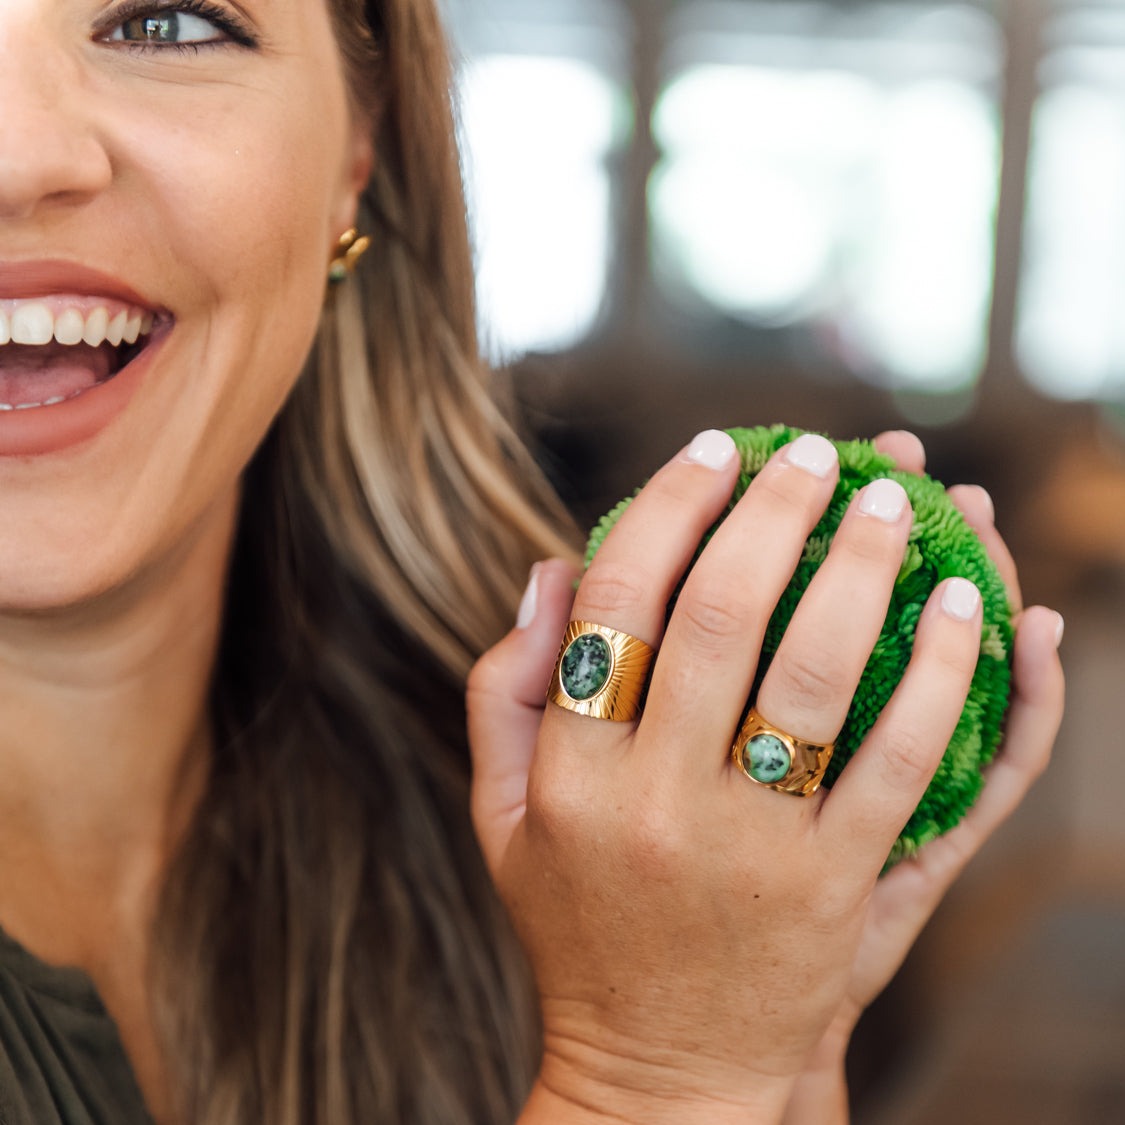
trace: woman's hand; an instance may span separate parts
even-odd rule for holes
[[[517,629],[481,661],[470,680],[470,733],[475,760],[474,817],[487,859],[535,968],[542,1001],[547,1050],[527,1120],[581,1121],[615,1114],[628,1120],[777,1120],[803,1070],[899,952],[874,938],[869,917],[883,860],[928,782],[960,714],[980,643],[980,613],[975,591],[956,580],[938,589],[923,615],[910,668],[890,704],[832,791],[802,799],[756,786],[730,764],[729,748],[754,677],[765,625],[836,482],[835,451],[819,438],[803,438],[779,453],[758,476],[691,572],[665,630],[665,608],[701,537],[726,504],[739,466],[725,435],[708,434],[659,472],[604,543],[570,605],[571,571],[557,562],[539,567]],[[885,484],[860,494],[791,624],[755,702],[774,724],[809,742],[834,740],[881,624],[911,521],[903,496]],[[573,616],[637,635],[659,649],[650,690],[640,721],[613,723],[542,706],[544,686],[566,621]]]

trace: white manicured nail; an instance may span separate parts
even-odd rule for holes
[[[785,455],[788,463],[822,479],[826,478],[832,471],[838,460],[836,448],[829,440],[820,435],[810,433],[799,436],[788,448]]]
[[[995,505],[989,492],[983,487],[977,485],[978,494],[981,501],[985,508],[989,522],[995,523]]]
[[[685,460],[715,470],[723,469],[737,453],[737,447],[729,434],[719,430],[708,430],[697,435],[687,449],[684,455]]]
[[[1063,640],[1065,633],[1065,620],[1061,614],[1056,614],[1057,618],[1056,635],[1056,648],[1060,646]]]
[[[977,587],[970,581],[963,578],[953,578],[945,585],[941,601],[942,607],[949,616],[961,621],[970,621],[976,614],[981,604],[981,596]]]
[[[867,485],[861,492],[858,505],[860,511],[889,524],[897,523],[908,506],[909,500],[904,488],[898,482],[888,479],[878,479]]]
[[[527,586],[521,600],[517,614],[516,629],[526,629],[534,620],[537,611],[539,576],[539,564],[535,564],[532,568]]]

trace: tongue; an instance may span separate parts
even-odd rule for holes
[[[68,398],[106,380],[114,372],[115,350],[109,343],[96,348],[83,344],[72,346],[57,345],[31,346],[8,344],[0,348],[0,405],[15,406],[45,403],[49,399]]]

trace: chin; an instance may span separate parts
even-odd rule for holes
[[[109,608],[112,603],[123,597],[130,584],[130,576],[119,569],[89,566],[89,562],[53,563],[48,559],[7,560],[0,564],[0,615],[8,617],[63,617],[76,614],[81,615]]]

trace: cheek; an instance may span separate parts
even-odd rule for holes
[[[190,288],[212,289],[217,293],[260,293],[280,288],[307,288],[308,278],[323,275],[332,235],[329,227],[338,203],[331,174],[339,163],[338,152],[312,129],[301,129],[290,119],[281,128],[229,129],[220,143],[178,147],[163,161],[155,150],[149,153],[147,167],[156,203],[151,220]]]
[[[165,262],[158,272],[169,285],[166,300],[189,337],[199,380],[226,409],[237,403],[258,411],[276,409],[297,374],[314,333],[324,294],[334,217],[338,213],[346,137],[346,113],[342,98],[275,96],[258,91],[251,97],[214,98],[194,114],[190,122],[169,128],[167,117],[155,111],[151,121],[133,119],[136,202],[131,234],[138,241],[137,253]],[[144,129],[145,141],[137,144],[138,129]]]
[[[269,288],[305,285],[325,268],[345,187],[343,173],[351,133],[344,82],[325,45],[323,52],[277,64],[252,63],[243,83],[153,84],[102,89],[112,121],[108,130],[128,199],[125,235],[149,262],[161,262],[181,300],[208,299],[208,293],[260,292],[264,280]]]

